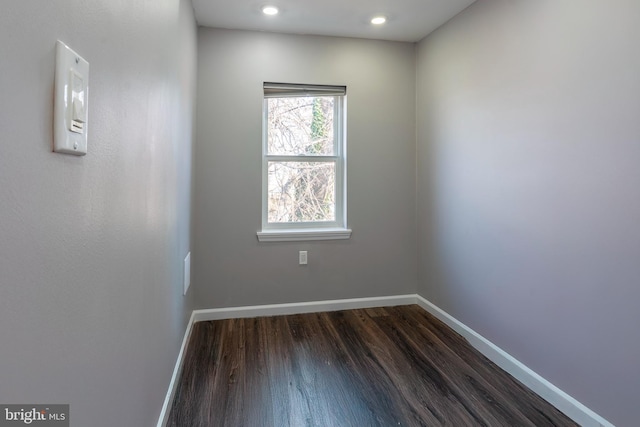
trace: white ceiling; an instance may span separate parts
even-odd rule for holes
[[[415,42],[420,40],[474,2],[474,0],[291,0],[192,0],[198,25],[211,27],[302,34],[324,35]],[[281,10],[278,15],[269,17],[262,14],[261,10],[266,4],[276,6]],[[371,18],[376,15],[386,15],[387,23],[381,26],[370,25]]]

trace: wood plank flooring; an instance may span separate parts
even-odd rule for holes
[[[405,306],[271,317],[200,322],[194,325],[168,423],[172,427],[228,426],[233,427],[285,427],[324,426],[336,427],[399,426],[577,426],[571,420],[492,363],[469,345],[466,340],[418,306]]]

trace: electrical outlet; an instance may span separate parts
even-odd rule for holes
[[[307,251],[299,251],[299,265],[307,265],[307,259],[308,261],[307,255]]]

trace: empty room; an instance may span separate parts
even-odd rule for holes
[[[187,0],[6,0],[0,8],[0,127],[4,136],[0,149],[0,425],[115,426],[521,426],[637,426],[640,382],[640,226],[640,2],[629,0],[424,0],[272,1]]]

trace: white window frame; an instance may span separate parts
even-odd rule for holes
[[[257,233],[260,242],[326,240],[349,239],[351,235],[351,230],[347,228],[346,189],[346,86],[308,85],[276,83],[265,82],[263,86],[264,94],[263,106],[262,159],[262,230]],[[268,165],[270,161],[284,162],[288,161],[305,162],[326,162],[335,164],[335,221],[327,222],[304,222],[268,223]],[[268,98],[279,97],[303,97],[305,96],[335,96],[334,109],[334,154],[330,156],[280,155],[268,155]]]

